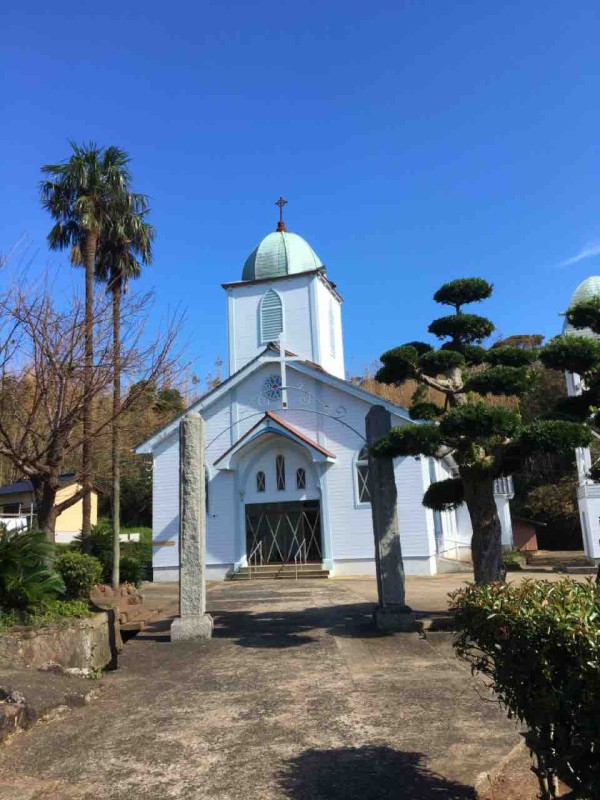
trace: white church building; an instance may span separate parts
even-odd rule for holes
[[[303,238],[287,230],[281,214],[277,230],[267,235],[245,260],[241,280],[226,283],[229,377],[190,406],[205,419],[207,546],[206,560],[208,579],[222,579],[251,564],[311,563],[333,576],[370,575],[375,573],[374,550],[365,443],[365,416],[373,404],[384,405],[391,413],[393,426],[410,423],[408,411],[366,391],[346,379],[342,317],[342,297],[316,253]],[[395,465],[402,550],[407,575],[433,575],[452,559],[468,560],[471,529],[468,513],[463,507],[456,512],[433,513],[421,504],[429,482],[450,476],[452,462],[423,458],[398,458]],[[155,581],[178,581],[179,446],[177,418],[136,448],[136,452],[153,456],[153,564]],[[509,487],[502,486],[496,498],[503,526],[505,545],[511,545]]]

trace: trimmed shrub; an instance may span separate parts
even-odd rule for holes
[[[580,582],[566,579],[557,582],[527,581],[517,586],[513,584],[470,585],[451,594],[452,606],[460,632],[455,645],[458,655],[470,663],[472,671],[484,675],[511,718],[517,719],[528,726],[527,742],[537,761],[537,773],[543,799],[556,797],[558,777],[573,789],[572,798],[600,797],[600,590],[592,581]]]
[[[136,586],[140,586],[145,576],[145,567],[138,560],[128,556],[123,556],[120,560],[120,581],[123,583],[130,583]]]
[[[65,585],[67,597],[74,600],[87,600],[93,587],[102,581],[103,573],[103,566],[99,559],[93,556],[72,551],[59,554],[56,564],[57,569],[63,580]]]

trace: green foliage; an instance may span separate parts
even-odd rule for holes
[[[0,530],[0,609],[7,611],[25,612],[63,593],[64,587],[62,580],[52,566],[54,551],[53,545],[47,542],[44,531],[9,532],[3,526]]]
[[[561,777],[575,791],[570,797],[589,798],[600,796],[600,612],[600,593],[592,581],[580,582],[567,579],[558,582],[530,581],[519,584],[469,585],[451,595],[452,607],[460,632],[455,644],[458,654],[470,664],[472,670],[485,676],[509,715],[528,726],[527,743],[538,760],[538,774],[542,788],[552,785],[555,776]]]
[[[520,416],[517,411],[499,406],[489,406],[481,402],[456,407],[450,410],[440,422],[439,429],[444,441],[452,444],[463,438],[472,441],[481,441],[492,437],[507,438],[512,436],[518,432],[520,425]]]
[[[395,457],[400,456],[435,455],[441,443],[440,428],[432,423],[420,425],[414,424],[392,428],[388,437],[377,443],[373,448],[373,454],[377,457]]]
[[[88,603],[80,600],[71,600],[49,599],[42,603],[32,607],[27,611],[20,612],[0,610],[0,630],[8,630],[15,626],[25,626],[35,628],[50,626],[58,626],[63,627],[67,625],[74,619],[80,619],[88,617],[93,613]]]
[[[123,556],[120,560],[120,573],[121,581],[125,583],[130,583],[139,586],[142,582],[144,580],[145,574],[144,566],[136,559],[128,556]]]
[[[540,352],[540,359],[545,366],[552,369],[569,371],[585,376],[590,370],[597,369],[600,365],[600,344],[594,338],[573,334],[553,338]]]
[[[408,345],[395,348],[382,354],[381,359],[383,366],[376,374],[376,380],[385,383],[401,383],[415,375],[419,356],[418,350],[413,345]]]
[[[428,331],[440,339],[450,337],[455,343],[462,344],[479,343],[493,333],[495,327],[491,321],[483,317],[473,314],[459,313],[434,320],[429,326]]]
[[[560,339],[541,351],[545,366],[540,365],[538,358],[543,337],[539,335],[519,335],[507,338],[487,349],[480,344],[495,331],[493,323],[484,317],[461,312],[463,304],[489,298],[493,286],[480,279],[459,279],[443,286],[435,295],[436,302],[455,307],[457,313],[432,321],[428,331],[443,341],[438,350],[424,349],[416,343],[387,351],[382,357],[383,365],[376,378],[383,383],[400,383],[410,378],[440,394],[442,401],[414,392],[410,411],[411,418],[429,420],[428,424],[397,429],[373,449],[375,456],[439,456],[445,446],[451,450],[466,491],[465,496],[474,525],[472,545],[476,582],[487,582],[502,577],[499,525],[489,507],[493,481],[497,476],[517,474],[536,453],[557,454],[568,460],[576,447],[586,447],[590,440],[589,431],[576,420],[594,421],[596,415],[600,426],[600,377],[582,369],[600,369],[600,343],[578,336],[572,347],[568,347],[569,340]],[[555,370],[574,369],[572,358],[574,347],[579,360],[576,365],[585,375],[584,398],[563,402],[577,405],[577,411],[557,408],[557,398],[564,398],[564,377]],[[435,508],[453,507],[454,495],[447,497],[440,493],[461,489],[458,483],[430,488],[425,502]],[[515,396],[519,398],[523,415],[513,408]],[[514,398],[507,403],[497,402],[496,397]]]
[[[494,346],[487,351],[485,360],[493,366],[522,367],[532,364],[538,359],[539,353],[537,349],[525,349],[521,347],[513,346]]]
[[[172,416],[176,416],[184,411],[184,402],[183,397],[178,389],[172,388],[166,388],[158,391],[157,400],[155,406],[158,412]]]
[[[522,570],[525,562],[524,555],[518,550],[511,550],[507,551],[504,551],[502,559],[504,566],[507,571],[517,571]]]
[[[418,341],[414,341],[403,344],[403,347],[410,347],[416,350],[419,356],[431,351],[433,349],[431,345],[427,343]]]
[[[424,506],[436,511],[444,511],[456,509],[464,502],[464,486],[461,478],[449,478],[444,480],[432,483],[430,485],[426,491],[422,502]]]
[[[409,416],[414,420],[433,420],[439,417],[443,413],[443,409],[439,407],[434,403],[425,401],[421,401],[412,404],[409,409]]]
[[[120,561],[120,577],[122,582],[138,583],[145,578],[151,569],[152,561],[152,532],[150,528],[132,526],[128,528],[123,526],[120,533],[135,532],[140,533],[140,542],[121,542],[120,547],[122,557]],[[111,519],[101,519],[92,529],[90,540],[91,554],[100,561],[102,568],[102,581],[109,584],[112,576],[113,556],[113,532]],[[79,535],[73,543],[74,550],[81,551],[81,538]],[[125,564],[123,573],[123,563],[125,559]],[[131,562],[136,562],[134,566]]]
[[[595,334],[600,334],[600,296],[596,296],[588,300],[580,302],[569,308],[565,315],[569,323],[574,327],[579,329],[590,328]]]
[[[451,342],[443,344],[441,349],[444,350],[450,349],[461,353],[463,356],[467,365],[470,366],[480,365],[486,361],[488,351],[483,346],[472,344],[467,344],[457,345]]]
[[[444,284],[434,295],[434,299],[437,303],[454,306],[458,311],[462,305],[474,302],[479,302],[490,297],[494,287],[482,278],[461,278]]]
[[[580,447],[584,448],[589,446],[593,438],[590,429],[578,423],[555,420],[538,420],[524,427],[521,436],[521,442],[527,452],[564,453]]]
[[[71,143],[72,156],[64,163],[44,166],[41,171],[49,177],[40,184],[42,206],[57,220],[48,237],[51,249],[62,249],[73,247],[83,251],[85,238],[90,231],[99,232],[110,224],[111,214],[117,204],[128,202],[132,211],[141,214],[148,209],[147,198],[128,192],[131,178],[128,166],[129,158],[126,152],[114,146],[103,148],[92,143],[81,146]],[[80,263],[82,259],[74,258],[75,263]]]
[[[123,475],[121,482],[121,518],[123,525],[149,527],[152,523],[152,473],[142,469],[136,474]]]
[[[465,390],[475,392],[483,395],[488,394],[502,396],[520,396],[526,393],[532,386],[536,376],[525,367],[493,366],[487,369],[472,374],[465,381],[464,386]]]
[[[87,600],[93,587],[101,582],[103,573],[103,565],[99,559],[90,555],[74,551],[66,551],[59,555],[56,562],[56,567],[63,580],[66,590],[66,596],[71,599],[82,600]]]
[[[507,337],[495,343],[493,347],[517,347],[523,349],[534,349],[540,347],[544,339],[544,335],[534,334],[516,334]]]
[[[419,362],[419,366],[424,374],[430,376],[434,377],[443,373],[447,373],[456,368],[465,365],[465,358],[461,353],[451,350],[431,350],[420,357]]]
[[[88,540],[89,544],[89,554],[98,559],[104,566],[112,564],[112,552],[113,548],[112,527],[110,521],[106,520],[99,520],[97,524],[93,526]],[[81,552],[82,550],[82,538],[80,533],[72,542],[72,549]],[[103,578],[106,580],[106,573]]]

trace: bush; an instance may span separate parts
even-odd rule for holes
[[[145,567],[138,560],[128,556],[123,556],[120,560],[120,581],[123,583],[130,583],[136,586],[140,586],[145,576]]]
[[[1,525],[0,530],[0,610],[5,611],[24,612],[64,593],[64,584],[59,574],[53,569],[54,547],[47,541],[44,531],[8,531]]]
[[[558,582],[527,581],[518,586],[512,584],[470,585],[451,594],[452,606],[460,632],[455,646],[459,655],[471,664],[471,669],[489,678],[491,686],[511,717],[525,723],[528,728],[527,743],[537,760],[537,772],[543,798],[553,798],[558,776],[573,789],[572,798],[600,797],[600,624],[600,590],[592,581],[580,582],[566,579]]]
[[[517,550],[509,550],[504,552],[502,557],[504,565],[507,571],[514,571],[523,569],[525,558],[522,552]]]
[[[60,554],[57,559],[56,567],[64,582],[68,599],[87,600],[93,587],[101,582],[103,574],[103,566],[99,559],[93,556],[78,552],[68,551]]]
[[[102,519],[92,529],[90,540],[91,552],[102,564],[102,581],[110,584],[112,577],[113,553],[113,532],[111,520]],[[138,527],[122,527],[122,533],[133,532],[140,532],[140,542],[121,542],[120,549],[122,558],[136,561],[140,566],[142,576],[138,583],[150,575],[152,567],[152,532],[150,528]],[[79,535],[72,544],[72,549],[81,553],[81,536]],[[121,569],[121,582],[128,581],[133,583],[135,581],[124,578]],[[135,568],[132,573],[137,576],[141,573]],[[133,569],[126,566],[126,570]]]
[[[20,613],[13,611],[0,611],[0,630],[6,630],[17,625],[37,628],[52,625],[67,625],[73,618],[84,618],[89,616],[93,613],[88,603],[80,600],[63,600],[56,599],[45,601],[42,605]]]

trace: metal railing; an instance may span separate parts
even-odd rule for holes
[[[249,555],[247,560],[248,562],[248,571],[249,581],[252,577],[252,563],[253,559],[256,561],[255,566],[261,565],[262,567],[263,561],[263,543],[261,539],[253,549]]]
[[[445,537],[436,538],[436,553],[438,557],[467,562],[469,560],[460,558],[462,548],[463,551],[470,551],[470,544],[467,542],[454,540],[444,536]]]
[[[307,547],[306,540],[303,539],[299,545],[296,551],[294,556],[295,572],[295,579],[298,580],[298,562],[307,564]]]

